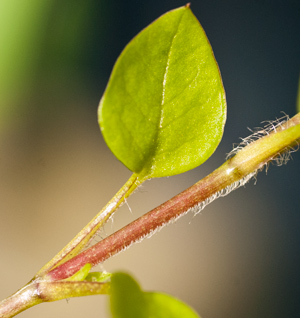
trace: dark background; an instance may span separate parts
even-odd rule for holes
[[[181,1],[162,0],[156,1],[87,0],[83,1],[33,0],[28,1],[6,0],[0,3],[0,248],[0,299],[5,298],[24,284],[89,221],[126,181],[131,174],[110,152],[102,139],[97,122],[97,107],[115,60],[131,38],[155,19],[167,11],[186,4]],[[300,158],[297,152],[286,166],[277,168],[271,165],[267,175],[264,171],[258,175],[256,184],[252,181],[243,188],[213,203],[198,216],[188,215],[151,238],[106,262],[103,266],[107,271],[124,270],[132,273],[146,290],[158,290],[172,294],[192,305],[203,318],[300,317],[300,234],[299,194]],[[212,46],[222,74],[228,102],[228,118],[223,139],[215,154],[201,167],[179,176],[149,181],[128,200],[132,213],[125,204],[100,234],[98,240],[188,187],[219,166],[233,146],[250,133],[247,129],[262,126],[261,122],[282,117],[282,112],[294,116],[300,65],[300,2],[296,0],[223,1],[219,0],[196,0],[191,3],[191,8],[205,30]],[[106,296],[94,296],[40,305],[21,314],[20,317],[108,317]]]

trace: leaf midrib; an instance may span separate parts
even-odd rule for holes
[[[160,114],[158,122],[157,132],[154,138],[155,142],[155,147],[153,147],[153,149],[149,154],[149,158],[146,162],[144,166],[145,167],[147,167],[148,176],[151,177],[152,172],[153,162],[157,152],[158,148],[158,144],[159,136],[161,131],[163,119],[164,118],[163,113],[163,107],[165,103],[165,96],[167,79],[170,61],[171,54],[174,41],[178,33],[179,27],[181,23],[185,11],[184,11],[181,16],[178,22],[178,24],[172,38],[167,57],[165,71],[163,77],[162,86],[162,90],[160,108]]]

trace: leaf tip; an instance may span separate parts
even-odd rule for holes
[[[188,3],[184,6],[187,8],[190,8],[191,4],[192,3]]]

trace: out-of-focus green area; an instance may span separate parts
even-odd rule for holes
[[[12,0],[10,1],[1,1],[0,4],[0,94],[0,125],[3,126],[10,118],[11,112],[16,111],[16,104],[32,88],[37,70],[38,62],[41,50],[41,39],[45,34],[47,19],[52,1],[42,1],[36,0],[24,1]]]
[[[102,1],[96,2],[92,0],[81,1],[35,0],[2,0],[0,6],[0,131],[12,121],[18,121],[22,115],[28,111],[28,105],[33,111],[34,107],[47,109],[47,93],[52,88],[58,89],[63,86],[58,94],[65,92],[74,83],[83,81],[85,69],[87,65],[88,53],[92,45],[91,38],[87,37],[94,25],[95,6],[99,7]],[[105,22],[105,14],[101,19]],[[101,27],[96,33],[101,33]],[[40,106],[41,101],[46,103]]]

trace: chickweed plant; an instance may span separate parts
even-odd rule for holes
[[[108,146],[116,157],[132,172],[132,176],[107,204],[63,249],[38,271],[26,285],[0,303],[0,318],[12,317],[37,304],[76,297],[109,293],[112,318],[173,317],[200,317],[195,311],[181,301],[163,293],[143,291],[136,281],[127,273],[92,272],[92,268],[134,244],[155,233],[187,213],[197,214],[213,201],[244,185],[260,171],[267,168],[270,163],[281,165],[287,162],[292,152],[298,149],[300,137],[300,102],[298,102],[298,114],[291,118],[287,116],[269,123],[246,138],[229,154],[226,162],[197,183],[94,245],[90,243],[104,225],[133,192],[147,180],[180,174],[199,166],[213,154],[221,140],[226,120],[226,99],[220,72],[211,47],[203,29],[188,5],[166,13],[140,32],[125,48],[116,62],[98,109],[98,118],[102,134]]]

